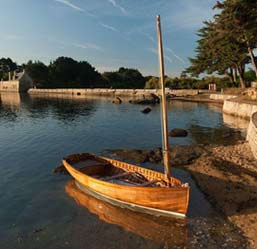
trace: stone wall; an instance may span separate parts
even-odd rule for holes
[[[8,81],[0,81],[0,91],[3,92],[18,92],[19,90],[19,81],[15,80],[12,80]]]
[[[251,119],[247,132],[247,141],[248,141],[254,156],[257,160],[257,112],[256,112],[252,115]]]
[[[75,95],[102,96],[129,96],[127,97],[138,96],[147,95],[152,93],[157,95],[161,95],[161,91],[157,89],[100,89],[94,88],[96,89],[72,89],[68,88],[70,89],[30,89],[29,92],[31,94],[71,94]],[[166,93],[173,94],[177,96],[190,96],[199,94],[199,90],[172,90],[168,89],[167,88]]]
[[[250,119],[255,112],[257,112],[257,104],[250,103],[237,101],[235,100],[225,100],[224,103],[223,107],[223,111],[224,113],[240,117],[248,119]]]
[[[219,100],[224,101],[230,99],[238,97],[236,95],[222,94],[210,94],[210,99],[215,100]]]

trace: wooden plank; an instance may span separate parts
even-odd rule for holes
[[[107,181],[108,181],[124,177],[130,175],[134,174],[132,173],[134,172],[126,172],[119,174],[108,177],[102,178],[102,180]]]

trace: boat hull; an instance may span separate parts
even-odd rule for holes
[[[186,215],[181,213],[165,210],[153,208],[148,207],[136,204],[130,203],[116,199],[110,197],[97,192],[85,187],[80,183],[76,181],[75,183],[78,188],[83,192],[92,196],[98,199],[106,202],[118,207],[125,208],[129,209],[133,211],[144,213],[157,216],[169,216],[167,217],[173,216],[183,218],[187,217],[186,216]]]
[[[151,187],[127,186],[111,183],[91,176],[102,171],[105,166],[89,166],[82,172],[73,167],[74,155],[72,155],[70,160],[69,158],[63,160],[63,163],[68,172],[72,175],[79,184],[78,185],[82,191],[90,192],[90,194],[100,199],[104,199],[111,203],[130,208],[138,209],[138,211],[152,213],[160,215],[176,215],[180,217],[184,217],[187,211],[189,199],[189,186],[182,186],[182,183],[178,179],[172,178],[169,181],[175,185],[172,187]],[[105,162],[107,162],[116,167],[135,172],[139,172],[144,175],[150,180],[155,179],[165,179],[165,175],[160,173],[133,165],[125,163],[115,160],[102,157],[96,157]],[[75,161],[79,161],[80,155],[76,155],[77,159]]]

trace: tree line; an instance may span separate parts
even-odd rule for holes
[[[40,61],[29,61],[21,65],[14,62],[9,58],[0,58],[0,79],[7,80],[8,78],[8,72],[16,70],[20,71],[24,69],[30,75],[33,80],[35,87],[40,88],[94,88],[98,87],[109,88],[144,88],[145,84],[145,77],[136,69],[126,68],[122,67],[113,72],[105,72],[101,74],[89,63],[86,61],[77,61],[68,57],[60,57],[46,65]]]
[[[253,51],[257,48],[257,0],[225,0],[222,2],[217,1],[217,2],[213,8],[218,10],[218,14],[215,14],[212,21],[208,21],[204,22],[204,26],[198,31],[199,40],[197,41],[198,45],[196,49],[196,55],[194,58],[190,58],[191,66],[186,70],[193,76],[198,76],[202,73],[210,74],[215,73],[222,75],[226,75],[229,78],[231,85],[236,85],[238,79],[242,88],[247,87],[246,75],[245,73],[247,64],[251,64],[256,78],[257,76],[257,60]]]

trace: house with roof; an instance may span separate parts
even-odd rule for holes
[[[15,72],[9,72],[9,80],[7,81],[0,80],[0,92],[26,92],[31,88],[33,87],[33,81],[31,77],[23,70],[22,72],[18,72],[14,71]]]

